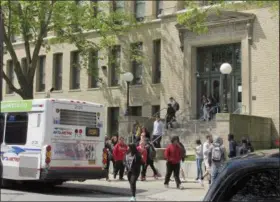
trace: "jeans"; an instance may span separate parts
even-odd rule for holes
[[[154,147],[157,148],[161,148],[160,142],[161,143],[162,136],[160,136],[160,137],[155,135],[154,137],[153,135]]]
[[[212,164],[211,169],[211,185],[212,185],[218,176],[218,175],[220,171],[223,167],[223,165],[221,164],[218,165]]]
[[[167,170],[165,178],[165,180],[164,184],[167,185],[169,184],[170,178],[173,172],[174,172],[174,176],[177,187],[179,187],[181,183],[179,176],[180,172],[180,163],[174,164],[173,164],[169,162],[166,163]]]
[[[119,179],[123,179],[124,172],[125,168],[123,162],[124,161],[115,161],[115,169],[114,178],[116,178],[116,176],[119,172]]]
[[[202,167],[202,163],[203,159],[196,159],[197,171],[197,179],[202,179],[203,175]]]
[[[137,172],[137,174],[130,172],[129,171],[127,175],[130,186],[131,192],[132,192],[132,196],[135,197],[136,193],[136,183],[139,176],[139,172]]]
[[[154,166],[154,161],[153,160],[148,160],[146,165],[145,163],[144,169],[143,167],[142,170],[141,176],[145,178],[146,176],[146,172],[149,165],[153,171],[155,177],[158,173],[157,172],[157,171]]]

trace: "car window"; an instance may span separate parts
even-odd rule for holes
[[[229,187],[228,191],[225,195],[223,201],[245,201],[268,200],[280,200],[280,168],[278,169],[274,169],[262,170],[251,173],[244,176],[240,176],[237,180],[232,187]]]

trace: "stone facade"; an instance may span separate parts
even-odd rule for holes
[[[143,81],[143,85],[132,85],[130,91],[130,100],[131,106],[142,106],[142,117],[150,117],[152,113],[152,106],[159,105],[161,109],[165,108],[168,101],[169,97],[173,96],[180,104],[180,112],[183,116],[188,118],[197,113],[197,88],[195,72],[196,72],[196,47],[237,42],[241,42],[242,52],[242,104],[246,109],[244,113],[272,118],[277,133],[279,133],[279,49],[278,45],[279,39],[279,16],[273,18],[268,8],[253,10],[247,10],[243,12],[243,18],[237,22],[228,24],[224,23],[216,24],[212,24],[208,34],[198,35],[185,31],[183,37],[183,42],[179,37],[179,32],[175,25],[177,24],[175,13],[182,9],[181,1],[163,1],[163,11],[160,19],[156,19],[155,12],[155,1],[146,1],[146,22],[138,29],[130,32],[125,38],[120,38],[119,42],[122,47],[128,47],[130,43],[143,41],[144,60]],[[99,76],[102,80],[98,88],[88,89],[88,75],[86,70],[81,70],[80,90],[70,90],[70,52],[77,49],[71,44],[60,44],[51,46],[51,51],[45,53],[44,49],[41,50],[41,54],[46,56],[45,84],[47,90],[52,87],[53,77],[53,55],[56,53],[63,53],[63,65],[62,90],[53,92],[50,97],[57,98],[63,98],[76,99],[101,103],[108,107],[120,107],[120,116],[123,116],[126,106],[126,86],[122,80],[119,86],[113,87],[108,86],[110,75],[108,68],[104,71],[101,67],[107,65],[107,60],[99,60],[98,65],[100,68],[99,72]],[[153,40],[161,39],[161,82],[156,84],[152,84],[153,68]],[[131,65],[126,54],[122,51],[121,58],[121,67],[122,71],[130,71]],[[25,53],[23,44],[19,42],[14,45],[19,59],[24,58]],[[20,97],[14,94],[4,94],[4,100],[21,99]],[[87,36],[95,41],[99,40],[97,34],[93,32]],[[46,92],[35,93],[35,98],[45,98]],[[255,18],[247,21],[247,14],[254,14]],[[126,5],[128,9],[132,9],[132,2],[127,1]],[[10,55],[4,55],[4,62],[10,59]],[[248,27],[248,21],[251,21],[252,31]],[[165,113],[164,109],[161,114],[163,117]],[[182,43],[184,47],[183,52],[181,49]],[[99,54],[107,55],[105,52]]]

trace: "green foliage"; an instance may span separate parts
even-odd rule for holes
[[[205,23],[210,13],[216,13],[216,15],[220,15],[221,10],[230,10],[239,11],[256,8],[269,7],[271,8],[272,13],[279,12],[279,1],[260,1],[250,0],[245,2],[235,3],[231,1],[223,0],[217,0],[215,1],[204,1],[208,3],[205,7],[201,7],[204,2],[192,1],[185,1],[185,6],[187,10],[186,12],[177,15],[177,20],[179,24],[184,26],[191,31],[195,33],[200,34],[207,33],[208,29]]]
[[[20,85],[18,90],[4,72],[4,78],[11,89],[17,93],[23,98],[33,98],[33,81],[41,47],[48,52],[53,44],[67,43],[76,45],[82,59],[79,65],[80,67],[91,68],[92,65],[88,65],[89,53],[92,51],[108,50],[117,43],[117,37],[124,34],[137,25],[133,15],[118,11],[114,12],[110,2],[98,2],[98,4],[87,1],[65,1],[51,0],[37,1],[15,0],[9,0],[5,1],[1,1],[2,10],[4,14],[4,36],[5,48],[10,55],[15,65],[15,72]],[[26,72],[22,68],[12,43],[11,39],[12,35],[22,36],[28,65]],[[46,34],[51,31],[55,32],[56,36],[51,38],[45,38]],[[98,42],[93,41],[91,35],[99,37]],[[97,70],[87,71],[92,74],[96,74]]]

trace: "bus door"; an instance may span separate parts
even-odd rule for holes
[[[4,139],[1,149],[2,153],[3,171],[3,177],[8,179],[23,180],[30,180],[39,179],[40,173],[41,142],[43,133],[40,127],[41,122],[38,122],[37,118],[41,113],[15,112],[7,113],[6,120]]]

